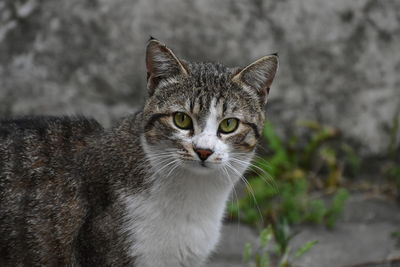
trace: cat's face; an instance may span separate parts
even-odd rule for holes
[[[184,170],[196,173],[205,174],[218,172],[240,176],[247,167],[253,155],[257,142],[262,130],[264,118],[264,106],[269,87],[276,71],[277,63],[277,57],[273,55],[262,59],[247,67],[243,70],[227,68],[219,64],[203,63],[190,63],[179,61],[169,49],[157,41],[151,40],[147,52],[147,60],[149,97],[144,110],[144,144],[153,167],[166,174]]]

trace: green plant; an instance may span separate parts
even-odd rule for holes
[[[387,170],[387,176],[389,180],[393,182],[396,187],[397,191],[397,199],[400,203],[400,165],[398,161],[396,163],[396,145],[400,145],[399,142],[398,138],[400,130],[400,107],[398,107],[393,117],[392,122],[389,133],[388,156],[390,160],[391,161],[390,166]]]
[[[385,172],[386,172],[386,176],[389,182],[393,184],[396,188],[396,193],[398,202],[400,202],[400,165],[393,162],[391,162],[387,168]]]
[[[258,246],[253,250],[252,244],[246,243],[243,252],[243,260],[245,264],[249,266],[262,267],[278,266],[281,267],[288,267],[292,266],[291,263],[290,252],[291,250],[289,245],[285,246],[283,250],[279,245],[279,240],[277,240],[276,231],[270,224],[269,226],[260,232]],[[309,241],[297,249],[295,253],[291,257],[294,258],[300,258],[310,250],[318,241]],[[274,250],[271,249],[271,241],[275,238],[278,248]],[[285,239],[291,239],[286,237]]]
[[[387,151],[388,163],[384,169],[384,173],[387,179],[396,189],[395,193],[397,197],[398,202],[400,203],[400,164],[398,159],[397,159],[400,155],[396,155],[396,151],[400,151],[399,144],[400,140],[398,140],[400,135],[400,108],[399,106],[393,117],[391,125],[387,127],[389,134],[389,139]]]
[[[342,213],[344,204],[347,199],[349,194],[347,190],[342,188],[337,192],[332,201],[332,203],[329,209],[327,210],[326,215],[326,224],[329,228],[333,228],[335,225],[337,220],[341,213]]]
[[[324,203],[321,199],[316,199],[318,200],[311,200],[309,204],[307,214],[305,218],[305,222],[306,221],[313,223],[319,224],[323,223],[324,217],[326,216],[327,212],[327,208]]]
[[[395,157],[396,145],[398,142],[398,138],[400,130],[400,107],[398,107],[392,119],[392,122],[389,131],[389,140],[388,147],[387,149],[389,158],[394,159]]]
[[[350,146],[343,145],[338,148],[328,145],[330,141],[338,138],[338,131],[330,127],[323,126],[312,122],[305,122],[301,124],[309,133],[305,136],[292,136],[286,142],[276,134],[271,123],[265,125],[263,135],[272,153],[264,158],[257,159],[254,168],[254,176],[250,177],[248,185],[247,195],[229,206],[229,210],[233,216],[238,216],[241,221],[263,227],[263,222],[270,222],[277,230],[279,225],[286,223],[290,225],[306,222],[317,223],[325,223],[328,227],[332,227],[339,216],[345,200],[345,194],[343,190],[339,190],[333,198],[332,205],[327,205],[323,199],[316,198],[311,195],[312,189],[320,187],[325,188],[330,191],[335,190],[340,186],[343,161],[350,157],[354,166],[358,166],[359,162]],[[337,158],[339,154],[344,151],[344,159]]]
[[[348,170],[352,176],[356,176],[359,174],[361,167],[361,163],[362,163],[361,159],[356,153],[352,147],[345,143],[341,145],[341,148],[344,153],[345,159],[345,164],[346,162],[349,167],[348,166]]]
[[[295,254],[295,257],[298,258],[304,255],[305,254],[313,247],[319,242],[315,240],[314,241],[310,241],[306,242],[303,246],[298,249]]]
[[[399,248],[400,246],[400,231],[395,231],[397,232],[393,232],[391,235],[391,237],[395,239],[396,240],[396,244]]]
[[[270,226],[261,231],[261,232],[259,236],[259,243],[256,251],[253,254],[253,249],[251,245],[252,244],[246,243],[245,245],[243,255],[243,259],[246,264],[254,263],[256,267],[265,267],[269,266],[270,262],[270,258],[269,253],[267,249],[273,236],[272,229]]]

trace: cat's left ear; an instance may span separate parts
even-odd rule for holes
[[[147,79],[147,86],[149,91],[149,95],[152,95],[159,84],[163,80],[170,78],[175,78],[180,75],[187,76],[188,72],[182,63],[166,45],[155,39],[151,38],[148,43],[146,51],[146,57]]]
[[[273,54],[261,58],[246,67],[238,73],[232,78],[232,81],[251,90],[255,90],[259,96],[263,104],[266,104],[269,91],[274,78],[278,68],[278,54]]]

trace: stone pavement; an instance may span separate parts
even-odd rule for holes
[[[359,266],[367,267],[400,266],[400,262],[391,265],[379,263],[387,260],[400,259],[400,248],[396,246],[396,241],[390,236],[393,232],[400,231],[400,206],[381,198],[362,195],[353,195],[347,201],[342,219],[338,223],[334,230],[327,229],[323,226],[313,226],[307,225],[298,227],[299,232],[290,243],[294,251],[307,241],[318,240],[317,244],[301,258],[293,262],[295,266],[308,267],[324,267]],[[247,242],[257,245],[257,233],[245,225],[226,224],[223,229],[218,251],[211,259],[207,266],[214,267],[234,267],[244,266],[242,259],[243,245]]]

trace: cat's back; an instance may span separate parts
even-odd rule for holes
[[[0,119],[0,139],[9,138],[18,135],[26,135],[33,134],[41,137],[56,135],[68,138],[73,136],[78,138],[103,130],[102,126],[97,121],[93,119],[80,116],[26,116],[9,119]]]
[[[14,119],[0,120],[0,181],[4,182],[5,180],[14,179],[21,180],[27,176],[32,177],[36,175],[38,179],[47,175],[46,171],[53,172],[57,169],[63,169],[69,165],[74,157],[78,152],[86,147],[88,138],[104,130],[97,121],[80,116],[73,117],[61,116],[63,117],[43,116],[35,117],[23,117]]]
[[[62,265],[71,264],[73,249],[72,243],[85,216],[85,203],[81,193],[81,182],[76,174],[76,170],[79,165],[74,160],[77,154],[86,147],[89,139],[104,130],[96,121],[82,117],[23,117],[9,120],[0,120],[0,266],[35,263],[49,265]]]

